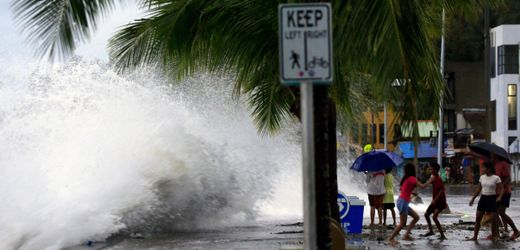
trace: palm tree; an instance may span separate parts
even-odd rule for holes
[[[315,86],[315,131],[318,231],[318,248],[325,249],[330,248],[329,229],[329,217],[339,220],[336,202],[337,193],[336,172],[336,105],[339,113],[352,114],[351,97],[356,96],[351,89],[352,82],[357,80],[355,75],[365,75],[372,88],[387,100],[400,100],[394,108],[400,116],[401,122],[412,124],[414,135],[418,138],[417,120],[424,111],[419,104],[427,99],[429,109],[438,110],[439,101],[443,95],[443,83],[439,73],[436,48],[434,41],[440,27],[440,8],[444,7],[448,11],[477,8],[476,1],[418,0],[377,0],[371,1],[346,0],[333,2],[334,58],[334,81],[331,87]],[[210,71],[216,73],[235,76],[234,96],[244,96],[253,109],[252,114],[261,133],[273,133],[281,126],[283,119],[299,114],[298,89],[283,86],[279,83],[277,7],[280,1],[270,0],[137,0],[147,11],[147,16],[125,26],[112,37],[109,48],[112,61],[118,70],[124,71],[146,64],[159,65],[169,76],[184,77],[199,71]],[[64,57],[72,54],[77,43],[87,40],[94,30],[100,17],[114,7],[117,0],[20,0],[12,2],[15,15],[23,30],[29,34],[28,39],[38,45],[41,56]],[[399,87],[393,84],[395,79],[401,79]]]

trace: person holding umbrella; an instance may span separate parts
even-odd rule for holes
[[[366,176],[367,190],[369,202],[370,210],[370,226],[372,227],[374,224],[375,210],[377,209],[379,221],[378,225],[382,225],[382,215],[383,199],[386,192],[384,184],[385,172],[382,170],[376,170],[374,171],[370,171],[366,172]],[[371,144],[364,145],[364,152],[367,153],[374,151],[374,150]]]
[[[504,224],[504,226],[509,225],[513,230],[513,234],[508,238],[511,240],[516,240],[520,236],[520,232],[513,221],[506,213],[506,209],[509,207],[510,203],[512,188],[511,189],[510,167],[507,161],[496,154],[491,152],[491,159],[494,164],[495,169],[495,173],[501,180],[503,187],[502,195],[502,199],[497,203],[498,207],[497,213],[501,219]]]
[[[493,143],[483,142],[476,142],[469,145],[470,150],[488,159],[492,160],[497,174],[504,186],[502,191],[503,195],[502,199],[498,203],[498,213],[505,225],[503,226],[510,225],[513,230],[513,234],[510,238],[510,240],[515,240],[520,237],[520,233],[516,226],[512,220],[506,213],[506,209],[509,205],[511,193],[510,174],[510,169],[509,164],[512,163],[506,150],[503,148]]]
[[[367,190],[370,208],[370,226],[372,227],[374,224],[375,211],[377,208],[378,217],[379,221],[378,225],[382,225],[382,215],[383,201],[386,191],[384,183],[385,177],[385,170],[378,170],[376,171],[371,171],[366,173]]]
[[[375,210],[378,209],[379,221],[380,225],[382,222],[382,207],[384,195],[386,192],[384,185],[385,169],[395,167],[401,164],[403,160],[400,156],[392,152],[384,151],[372,151],[366,152],[356,158],[351,168],[353,170],[366,173],[367,191],[369,198],[369,203],[371,207],[371,226],[374,224]]]

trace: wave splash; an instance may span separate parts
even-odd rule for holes
[[[8,249],[58,249],[90,240],[103,240],[112,234],[124,231],[141,231],[150,232],[204,228],[262,218],[281,216],[301,217],[301,148],[296,125],[289,121],[287,128],[275,137],[259,137],[245,104],[230,99],[231,80],[202,74],[173,86],[168,84],[150,70],[143,70],[121,77],[104,65],[94,62],[75,60],[62,67],[30,67],[15,65],[0,72],[0,185],[0,242]],[[289,198],[287,188],[294,194]]]

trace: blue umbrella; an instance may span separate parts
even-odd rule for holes
[[[358,157],[350,168],[359,172],[368,171],[376,171],[388,168],[392,168],[397,166],[403,163],[403,159],[398,155],[392,152],[384,151],[373,151],[364,153]]]

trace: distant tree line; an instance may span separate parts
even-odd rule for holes
[[[479,61],[483,60],[484,52],[484,39],[487,31],[484,23],[485,13],[484,8],[479,16],[465,16],[457,13],[446,17],[446,34],[445,39],[446,43],[446,59],[452,61]],[[503,3],[497,7],[490,9],[490,15],[489,20],[491,28],[504,24],[520,24],[520,1],[516,0],[503,0]]]

